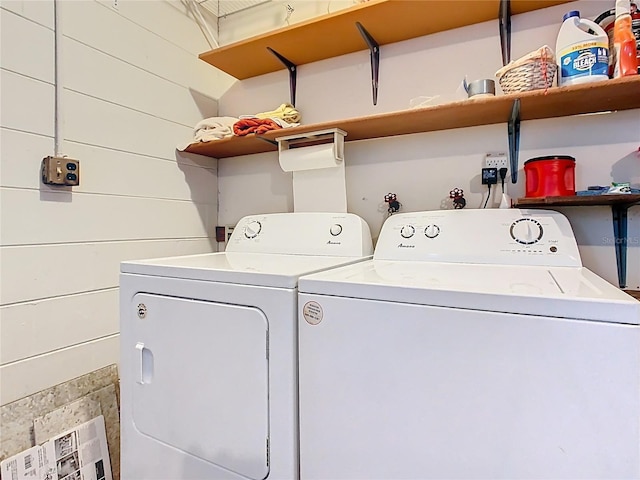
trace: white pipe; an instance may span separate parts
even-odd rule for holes
[[[54,156],[61,156],[62,146],[64,138],[63,129],[63,115],[62,106],[63,102],[62,98],[63,94],[63,90],[61,57],[62,43],[63,39],[60,6],[62,0],[53,0],[54,4],[54,71],[55,81],[54,126]]]
[[[211,42],[215,48],[219,48],[219,45],[209,28],[209,27],[202,14],[200,10],[200,4],[196,1],[192,1],[192,5],[194,6],[193,10],[196,17],[196,21],[201,24],[199,25],[205,30],[208,35],[205,35],[211,46]]]

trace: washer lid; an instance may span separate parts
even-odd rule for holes
[[[296,288],[299,276],[339,266],[346,265],[366,259],[371,257],[345,257],[293,255],[227,252],[215,253],[126,262],[121,263],[121,272],[135,274],[155,276],[220,282],[249,285],[285,288]]]
[[[543,267],[500,265],[478,265],[423,262],[412,262],[372,260],[353,265],[302,277],[299,281],[299,293],[312,293],[336,296],[478,310],[633,324],[640,324],[640,303],[584,267]]]

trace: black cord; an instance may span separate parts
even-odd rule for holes
[[[488,184],[488,194],[484,204],[483,209],[486,208],[489,198],[491,195],[491,184]]]
[[[501,177],[502,194],[506,193],[505,192],[504,187],[506,174],[507,172],[507,168],[504,167],[499,169],[500,179]]]

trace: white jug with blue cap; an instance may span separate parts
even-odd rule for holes
[[[558,86],[564,86],[599,81],[608,79],[609,40],[605,31],[597,23],[580,17],[579,11],[570,11],[563,16],[563,22],[557,38],[556,49],[556,56],[558,63]]]

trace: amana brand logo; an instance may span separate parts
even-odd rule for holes
[[[402,243],[401,242],[398,246],[398,248],[415,248],[415,245],[406,245]]]
[[[332,241],[330,240],[326,243],[329,245],[341,245],[341,242],[336,241]]]

